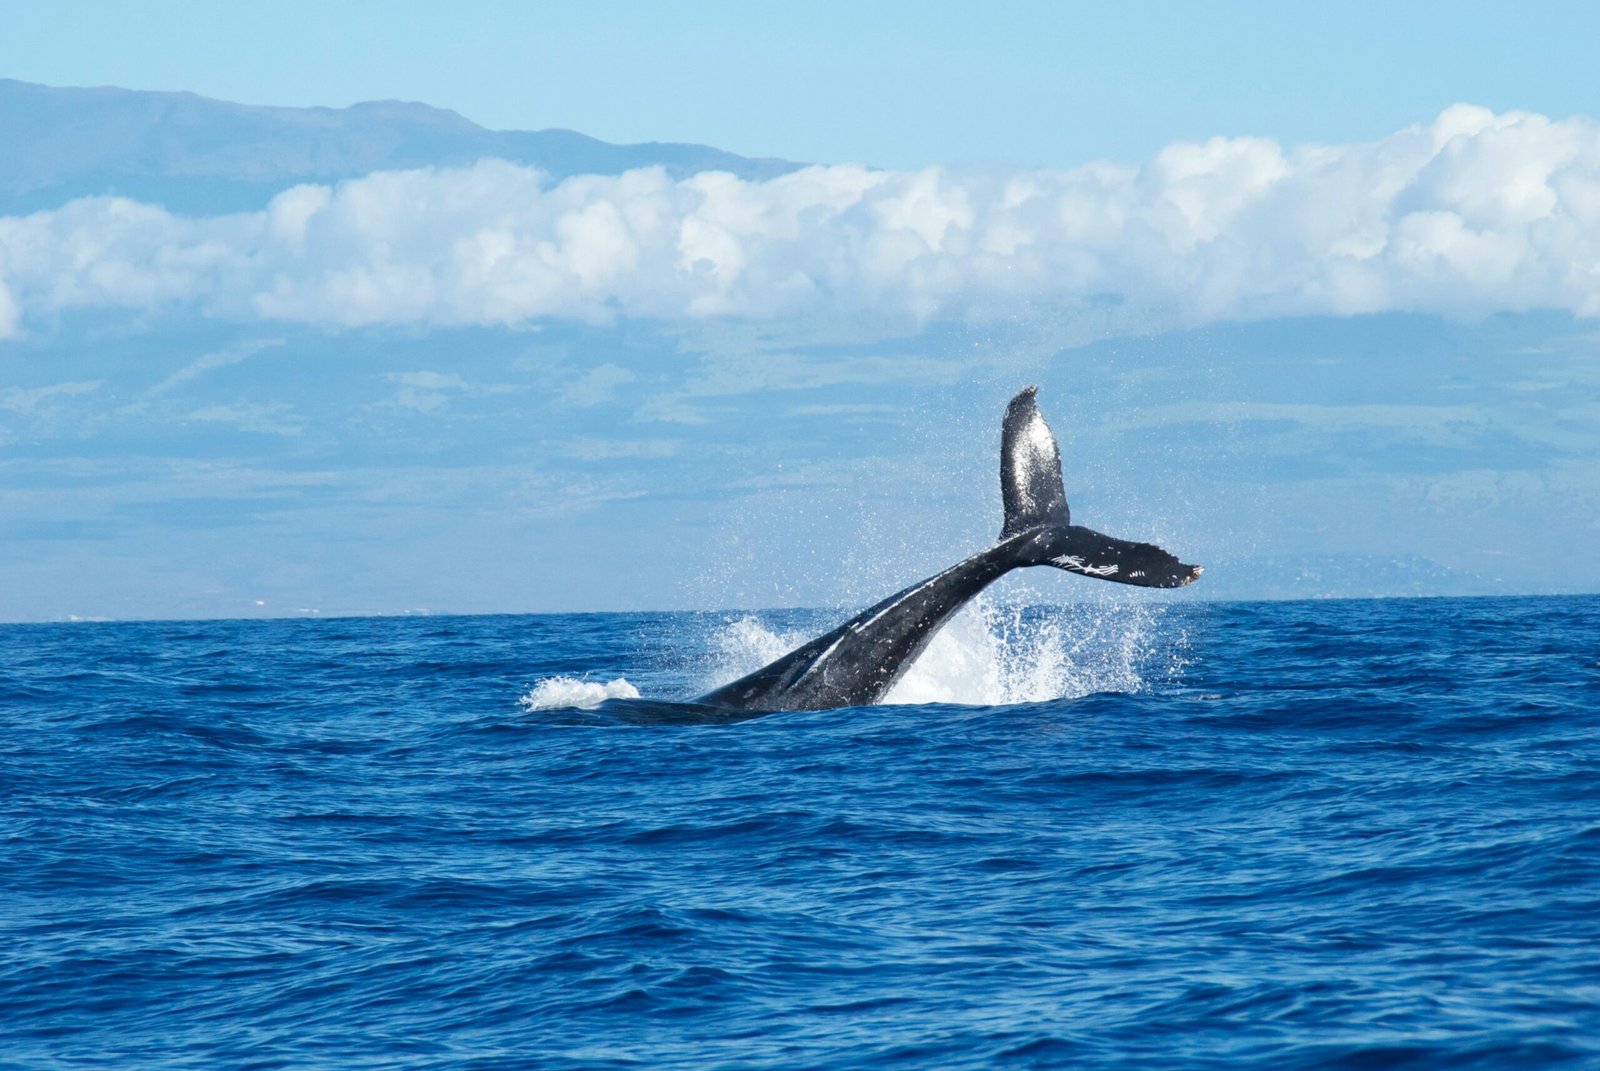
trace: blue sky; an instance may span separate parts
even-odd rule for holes
[[[573,128],[609,141],[679,140],[706,143],[746,155],[901,168],[937,163],[996,162],[1061,168],[1098,158],[1137,162],[1171,141],[1233,134],[1340,143],[1374,139],[1461,102],[1551,115],[1600,114],[1600,83],[1592,75],[1593,43],[1600,38],[1600,8],[1584,3],[1542,3],[1515,11],[1491,2],[1155,4],[882,2],[757,3],[731,0],[432,4],[287,0],[274,4],[155,0],[11,4],[0,40],[0,73],[44,84],[187,90],[243,103],[332,106],[383,98],[426,101],[495,129]]]
[[[274,187],[240,211],[169,210],[152,194],[61,199],[0,216],[0,620],[861,604],[985,544],[998,528],[997,423],[1007,397],[1031,381],[1062,442],[1075,520],[1127,537],[1156,539],[1209,571],[1183,598],[1600,591],[1600,324],[1600,107],[1586,49],[1600,23],[1588,7],[1550,5],[1516,21],[1487,5],[1349,5],[1314,15],[1260,5],[1152,5],[1119,14],[1062,5],[605,5],[465,5],[447,17],[418,7],[100,3],[15,11],[0,42],[0,76],[48,84],[183,90],[252,104],[337,106],[388,96],[452,108],[491,128],[567,127],[613,141],[684,140],[823,165],[764,179],[646,170],[554,181],[531,167],[493,160]],[[1063,599],[1122,589],[1055,575],[1012,582],[1011,594]],[[147,158],[158,172],[205,155],[179,131]]]

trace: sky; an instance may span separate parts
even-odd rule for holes
[[[380,97],[424,101],[493,128],[568,128],[617,142],[682,140],[813,164],[767,178],[645,169],[562,179],[501,159],[284,185],[239,211],[178,211],[151,194],[79,196],[0,216],[0,620],[861,605],[987,544],[998,527],[998,419],[1010,394],[1032,382],[1061,442],[1074,520],[1124,537],[1156,540],[1208,571],[1181,599],[1600,591],[1600,416],[1600,105],[1586,67],[1600,14],[1553,4],[1515,21],[1487,5],[1349,5],[1314,15],[1260,5],[1148,5],[1117,13],[1067,5],[975,5],[467,4],[444,16],[413,5],[39,4],[8,14],[0,76],[45,84],[180,90],[251,104],[336,107]],[[1125,589],[1058,576],[1007,581],[1017,597],[1139,597]],[[148,155],[159,172],[205,155],[181,133]]]
[[[1493,2],[1356,2],[1328,5],[1220,2],[1115,5],[1024,0],[1001,4],[933,0],[788,4],[726,0],[410,3],[288,1],[269,4],[160,0],[65,0],[53,4],[8,4],[0,41],[0,73],[43,84],[184,90],[243,103],[334,106],[385,98],[425,101],[495,129],[571,128],[612,142],[688,140],[751,156],[896,168],[982,162],[1063,168],[1095,159],[1140,161],[1171,141],[1223,135],[1340,143],[1376,139],[1460,102],[1550,115],[1600,114],[1600,81],[1592,76],[1593,42],[1600,39],[1600,8],[1580,2],[1539,3],[1515,10]]]

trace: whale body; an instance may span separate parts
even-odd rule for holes
[[[1005,518],[998,543],[890,597],[757,671],[699,697],[695,703],[758,711],[812,710],[872,704],[883,698],[951,616],[984,588],[1015,568],[1049,566],[1104,580],[1147,587],[1170,588],[1191,583],[1204,571],[1151,544],[1121,540],[1071,523],[1056,440],[1036,403],[1037,387],[1030,386],[1011,399],[1003,419],[1000,475]]]

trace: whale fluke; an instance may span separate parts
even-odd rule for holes
[[[1069,525],[1070,515],[1064,490],[1058,445],[1036,402],[1037,386],[1028,386],[1009,402],[1003,421],[1000,475],[1004,516],[1001,539],[1041,525]]]
[[[1056,440],[1036,405],[1036,387],[1029,386],[1009,402],[1003,424],[1000,474],[1005,517],[999,543],[886,599],[763,668],[703,696],[694,702],[752,710],[805,710],[869,704],[881,700],[952,614],[996,579],[1019,567],[1047,565],[1090,577],[1139,586],[1169,588],[1191,583],[1203,571],[1150,544],[1122,540],[1070,523]]]

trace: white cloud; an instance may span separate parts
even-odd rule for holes
[[[591,407],[612,401],[617,388],[635,380],[636,373],[612,363],[608,362],[589,369],[586,373],[564,387],[561,393],[562,399],[572,406]]]
[[[7,286],[3,275],[0,275],[0,340],[14,337],[18,330],[20,312]]]
[[[244,431],[292,437],[300,435],[305,428],[290,406],[279,404],[268,405],[256,404],[237,404],[233,405],[214,405],[195,410],[186,415],[189,420],[230,425]]]
[[[415,389],[439,391],[452,389],[457,390],[465,390],[469,385],[457,374],[424,370],[414,372],[392,373],[385,376],[389,380]]]
[[[578,438],[563,444],[557,448],[568,456],[585,461],[601,461],[619,459],[657,459],[673,457],[677,454],[680,444],[674,440],[652,439],[626,440],[604,440],[589,438]]]
[[[1269,139],[1225,138],[1171,145],[1140,167],[1099,163],[1065,171],[877,171],[856,166],[814,167],[758,183],[710,172],[674,182],[659,168],[550,183],[539,172],[494,160],[466,168],[378,173],[331,188],[303,186],[283,192],[261,213],[190,219],[116,197],[87,199],[29,216],[0,218],[0,338],[66,309],[101,307],[155,308],[192,305],[214,316],[344,326],[372,324],[523,324],[546,317],[761,318],[796,314],[985,319],[1036,303],[1065,309],[1115,306],[1142,326],[1300,314],[1345,314],[1397,310],[1469,315],[1537,307],[1600,315],[1600,123],[1459,106],[1374,143],[1285,149]]]
[[[399,390],[392,404],[422,412],[430,412],[449,402],[449,391],[470,391],[469,384],[457,374],[422,370],[412,372],[390,373],[385,376],[387,380],[399,384]]]
[[[102,386],[103,380],[60,383],[44,387],[29,389],[10,387],[0,390],[0,409],[20,413],[30,413],[50,399],[83,395],[94,392]]]
[[[165,393],[212,370],[236,364],[270,348],[282,345],[285,340],[279,338],[248,340],[204,355],[170,375],[144,393],[153,396]]]

